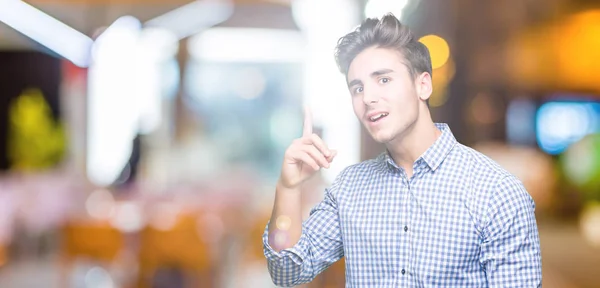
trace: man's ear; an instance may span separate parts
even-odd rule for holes
[[[421,100],[426,101],[429,99],[432,93],[432,80],[431,75],[427,72],[422,72],[415,80],[415,85],[418,96]]]

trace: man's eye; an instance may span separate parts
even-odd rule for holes
[[[354,89],[354,92],[357,93],[362,93],[364,89],[362,88],[364,87],[358,87]]]
[[[385,84],[389,82],[391,80],[388,78],[381,78],[379,81],[380,83]]]

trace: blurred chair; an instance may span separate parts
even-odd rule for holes
[[[248,230],[242,242],[242,254],[243,262],[251,263],[254,262],[264,262],[266,268],[266,260],[264,255],[262,238],[267,224],[270,218],[270,214],[264,214],[266,215],[261,215],[255,219],[251,219],[247,224],[248,226]]]
[[[4,245],[6,244],[0,243],[0,268],[1,268],[7,263],[8,259],[7,250],[7,246]]]
[[[117,229],[113,227],[107,222],[79,221],[68,221],[62,228],[61,232],[62,240],[60,277],[63,285],[60,287],[68,287],[67,282],[68,276],[72,269],[73,264],[76,260],[81,259],[91,260],[100,265],[107,266],[117,260],[119,253],[123,251],[125,244],[124,235]]]
[[[211,248],[207,241],[200,236],[201,224],[198,220],[198,215],[192,214],[180,214],[173,226],[163,230],[157,229],[149,225],[144,228],[141,232],[140,238],[138,287],[162,287],[157,277],[164,272],[165,277],[186,278],[185,283],[180,283],[186,287],[214,287],[216,282],[216,270],[211,259]],[[165,287],[175,287],[173,282]]]

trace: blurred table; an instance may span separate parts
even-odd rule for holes
[[[568,288],[573,287],[600,287],[600,249],[596,249],[586,243],[580,232],[576,222],[562,222],[550,220],[540,220],[538,225],[542,250],[543,272],[543,287],[547,288],[560,287],[564,287]]]

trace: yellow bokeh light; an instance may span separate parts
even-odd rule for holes
[[[566,19],[561,25],[557,25],[553,34],[554,52],[556,56],[558,67],[551,70],[558,75],[563,85],[575,89],[598,89],[600,85],[598,85],[597,68],[600,64],[600,36],[600,9],[583,11]]]
[[[448,98],[448,91],[447,87],[441,87],[441,88],[433,90],[432,94],[429,99],[429,106],[432,107],[440,107],[444,105],[447,102]]]
[[[287,216],[283,215],[282,215],[278,217],[276,221],[276,225],[279,230],[286,231],[290,228],[291,224],[291,218]]]
[[[584,238],[589,245],[600,248],[600,202],[591,202],[584,206],[580,216],[580,221],[579,225]]]
[[[513,88],[525,90],[563,90],[600,92],[600,85],[596,71],[600,64],[600,37],[596,36],[600,34],[600,9],[594,9],[567,15],[556,20],[540,26],[535,26],[518,33],[518,35],[508,41],[506,57],[506,65],[503,69],[511,72],[507,74]]]
[[[444,65],[448,60],[450,55],[450,51],[448,43],[442,38],[436,35],[426,35],[418,40],[425,45],[429,50],[431,58],[432,65],[432,69],[436,69]]]
[[[449,93],[448,92],[448,86],[450,82],[453,78],[455,73],[455,66],[452,58],[449,58],[444,65],[432,71],[432,82],[433,90],[429,100],[430,107],[439,107],[443,105],[447,102]]]

